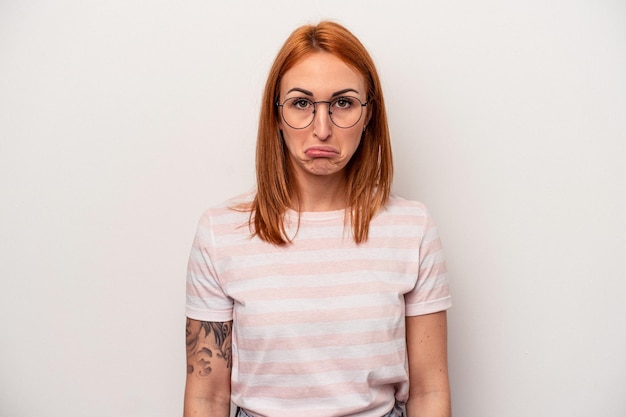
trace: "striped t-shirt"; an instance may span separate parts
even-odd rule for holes
[[[291,245],[278,247],[252,236],[248,225],[249,213],[233,210],[236,200],[232,200],[206,211],[200,219],[188,266],[186,315],[191,319],[220,322],[233,320],[232,401],[253,416],[348,416],[379,417],[388,412],[396,401],[405,402],[408,395],[408,375],[405,336],[405,316],[428,314],[447,309],[451,304],[445,263],[436,229],[426,208],[420,203],[391,196],[386,207],[371,220],[368,242],[357,245],[344,221],[345,210],[301,213],[299,225],[297,212],[286,213],[288,230],[296,236]]]

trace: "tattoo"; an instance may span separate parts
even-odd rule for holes
[[[226,322],[214,322],[194,321],[187,318],[186,327],[187,371],[188,375],[197,371],[197,376],[206,377],[212,372],[212,362],[215,357],[225,361],[227,370],[232,368],[232,321]]]

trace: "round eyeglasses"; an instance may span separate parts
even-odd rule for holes
[[[358,98],[349,96],[342,96],[336,98],[331,101],[313,101],[307,98],[299,97],[295,97],[287,99],[282,103],[277,102],[276,104],[279,108],[283,119],[287,125],[294,129],[303,129],[309,126],[313,122],[317,109],[317,105],[321,103],[328,105],[328,112],[331,120],[337,127],[346,129],[352,127],[358,123],[362,116],[363,109],[368,103],[363,103]]]

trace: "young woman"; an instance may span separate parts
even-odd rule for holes
[[[200,221],[190,257],[187,282],[187,377],[185,395],[185,416],[228,416],[232,400],[240,417],[335,416],[405,416],[450,417],[450,398],[447,367],[446,309],[451,306],[446,270],[436,229],[424,205],[391,195],[392,154],[381,86],[373,61],[357,38],[338,23],[324,22],[299,28],[286,40],[270,71],[263,98],[257,142],[257,186],[255,192],[238,197],[206,211]]]

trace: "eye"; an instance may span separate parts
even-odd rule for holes
[[[310,100],[303,98],[295,98],[290,100],[291,106],[292,107],[298,110],[307,110],[311,108],[313,104]]]
[[[333,101],[332,106],[339,109],[347,109],[351,107],[354,103],[355,99],[348,97],[341,97]]]

